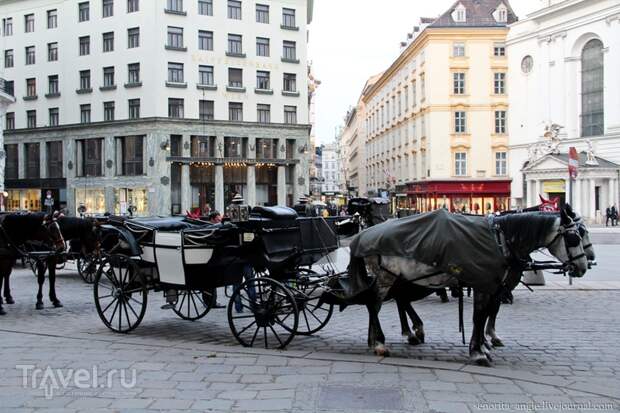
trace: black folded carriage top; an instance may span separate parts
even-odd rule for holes
[[[265,207],[263,206],[256,206],[252,208],[251,214],[258,217],[263,218],[268,218],[274,220],[295,220],[298,216],[295,210],[291,208],[282,206]]]
[[[209,225],[207,222],[195,221],[182,216],[173,216],[169,217],[155,217],[135,218],[128,220],[129,223],[133,222],[139,225],[143,225],[160,231],[180,231],[180,230],[196,228]]]

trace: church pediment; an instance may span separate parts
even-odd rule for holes
[[[523,171],[532,172],[530,171],[548,170],[567,169],[569,164],[555,157],[547,155],[540,159],[535,161],[524,168]]]

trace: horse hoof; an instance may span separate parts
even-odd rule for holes
[[[57,308],[62,308],[63,306],[63,304],[59,301],[57,300],[52,302],[54,307]]]
[[[477,365],[480,366],[487,367],[491,367],[491,363],[490,361],[485,354],[479,353],[474,354],[476,355],[471,355],[471,361]]]
[[[449,297],[448,299],[447,295],[445,296],[441,296],[441,302],[444,303],[448,303],[449,301]]]
[[[5,302],[8,304],[14,304],[15,302],[13,298],[9,296],[5,298]]]
[[[504,345],[502,341],[499,337],[493,337],[495,338],[491,338],[491,344],[495,347],[503,347]]]
[[[418,345],[422,343],[423,341],[420,340],[417,336],[413,335],[411,337],[410,335],[407,339],[409,345]]]
[[[483,343],[484,347],[488,350],[491,350],[492,349],[492,345],[486,340],[485,339]]]
[[[6,315],[7,314],[5,310],[1,308],[0,309],[0,316]]]
[[[42,310],[44,307],[43,303],[41,302],[37,302],[35,308],[38,310]]]
[[[390,353],[388,349],[383,346],[377,346],[374,351],[375,355],[379,356],[388,357],[389,357]]]

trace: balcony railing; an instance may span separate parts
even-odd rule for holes
[[[14,92],[12,83],[6,82],[4,79],[0,78],[0,92],[4,93],[10,96],[14,97]]]

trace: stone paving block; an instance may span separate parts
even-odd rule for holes
[[[230,400],[216,399],[210,400],[199,400],[191,405],[191,409],[200,411],[204,412],[209,411],[209,412],[218,410],[225,411],[230,411],[233,405],[234,401]]]
[[[70,408],[81,409],[93,409],[104,408],[110,405],[114,400],[110,399],[90,397],[86,397],[84,398],[80,398],[73,401],[69,403],[66,407]]]
[[[273,382],[273,377],[272,375],[264,374],[247,374],[242,376],[241,377],[240,382],[243,383],[269,383]]]
[[[141,393],[138,395],[142,398],[174,398],[176,395],[176,390],[172,389],[146,389]]]
[[[450,391],[457,391],[457,387],[454,383],[437,381],[420,381],[419,384],[421,389],[424,390]]]
[[[556,387],[535,383],[526,382],[518,381],[514,383],[522,388],[527,394],[536,395],[563,395],[564,393],[562,390]]]
[[[239,390],[234,391],[226,391],[219,393],[217,397],[221,399],[234,400],[248,399],[252,399],[256,397],[258,393],[257,391]]]
[[[262,399],[260,400],[256,399],[254,400],[240,400],[235,403],[233,410],[248,411],[291,411],[292,407],[292,400],[288,399]]]
[[[250,384],[245,387],[248,390],[255,390],[259,391],[268,390],[279,390],[294,389],[300,386],[296,383],[281,382],[279,383],[268,383],[254,384]]]
[[[442,401],[465,402],[474,402],[478,400],[477,396],[473,394],[467,393],[454,392],[436,391],[423,391],[424,398],[427,400]]]
[[[466,403],[453,402],[433,401],[428,402],[429,409],[429,413],[466,413],[471,411]]]
[[[439,370],[435,370],[435,373],[439,380],[443,381],[463,383],[473,383],[474,379],[472,375],[468,373],[453,371]]]
[[[259,391],[256,398],[259,399],[293,399],[295,396],[295,389],[288,389],[286,390],[267,390]]]
[[[483,387],[487,393],[501,393],[506,394],[510,393],[519,394],[524,394],[524,391],[518,386],[514,384],[484,384]]]
[[[328,379],[326,375],[318,375],[304,374],[302,375],[289,375],[276,377],[276,383],[289,383],[293,384],[316,383],[324,382]]]
[[[354,362],[333,362],[329,365],[331,365],[331,373],[351,373],[360,372],[364,371],[365,365],[364,363]]]
[[[162,370],[166,367],[166,363],[148,362],[139,362],[131,365],[131,367],[140,370]]]
[[[211,390],[217,391],[218,390],[240,390],[253,385],[248,385],[244,383],[221,383],[215,382],[217,383],[204,383],[206,384],[208,389]],[[250,390],[256,390],[258,389],[254,389],[248,388]]]
[[[221,374],[215,373],[217,374],[210,374],[204,375],[203,380],[203,381],[208,382],[227,382],[231,383],[238,382],[241,376],[242,375],[234,374]]]
[[[133,399],[119,399],[114,401],[110,406],[110,408],[115,409],[143,409],[148,407],[153,401],[153,399],[141,398],[135,398]]]
[[[187,409],[195,402],[192,400],[164,399],[156,399],[150,407],[152,409],[162,410]]]

